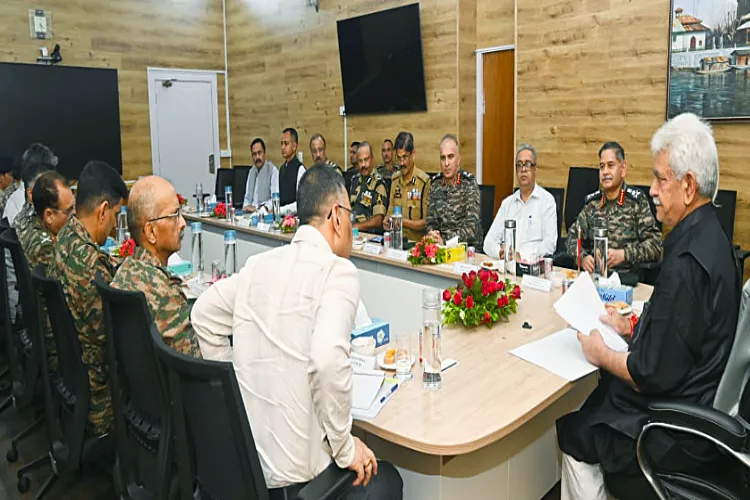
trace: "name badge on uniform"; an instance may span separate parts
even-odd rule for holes
[[[362,199],[361,203],[365,206],[370,207],[372,203],[372,193],[369,191],[364,191],[362,194]]]

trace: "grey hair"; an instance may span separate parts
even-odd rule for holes
[[[366,141],[362,141],[358,144],[357,149],[357,153],[360,149],[367,148],[368,148],[370,153],[370,156],[373,156],[373,151],[372,147],[370,143]]]
[[[517,160],[519,153],[526,150],[531,152],[533,157],[534,164],[537,164],[537,154],[536,150],[532,145],[524,143],[519,146],[516,153],[516,158]]]
[[[677,180],[682,180],[689,171],[695,175],[698,185],[698,190],[701,196],[715,200],[719,187],[719,162],[718,153],[711,127],[694,114],[690,113],[684,113],[666,122],[654,135],[651,141],[651,149],[654,156],[668,149],[669,159],[669,165]]]
[[[456,145],[456,151],[459,152],[459,142],[457,136],[451,133],[449,133],[444,135],[440,142],[440,146],[442,146],[444,142],[449,141],[447,140],[453,141]]]

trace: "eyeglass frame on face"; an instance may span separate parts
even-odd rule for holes
[[[523,171],[525,170],[530,171],[538,166],[537,165],[537,164],[530,161],[525,161],[527,162],[516,162],[515,167],[516,171]]]
[[[152,223],[161,220],[171,218],[178,218],[182,216],[182,207],[178,207],[178,209],[174,213],[154,218],[147,220],[146,223]]]
[[[343,209],[349,212],[349,219],[352,224],[354,223],[356,218],[354,213],[352,209],[346,207],[339,203],[338,203],[334,206],[336,206],[341,209]],[[333,207],[332,207],[327,217],[327,219],[331,219],[331,218],[333,214]]]
[[[76,207],[75,203],[73,203],[69,208],[64,210],[57,208],[53,208],[54,211],[63,213],[66,217],[71,217],[74,212]]]
[[[412,156],[413,152],[407,152],[407,154],[405,155],[400,155],[396,154],[396,159],[399,164],[403,161],[404,163],[408,161],[411,156]]]

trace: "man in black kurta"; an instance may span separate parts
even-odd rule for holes
[[[681,115],[665,125],[654,137],[655,167],[651,193],[657,203],[657,218],[673,228],[664,243],[664,259],[660,276],[634,332],[628,353],[617,353],[608,349],[597,332],[578,336],[589,362],[603,369],[600,384],[580,410],[563,417],[557,422],[558,443],[563,454],[562,499],[605,500],[603,474],[634,476],[640,475],[635,449],[637,438],[648,417],[648,403],[658,400],[677,400],[711,406],[732,347],[739,309],[740,283],[731,246],[710,203],[718,181],[718,158],[710,129],[693,115]],[[646,446],[650,458],[659,466],[683,471],[713,457],[713,447],[696,438],[673,437],[664,433],[655,433]],[[685,169],[670,164],[670,149],[680,148],[689,152],[689,143],[707,146],[695,159],[689,155],[675,155],[696,165]],[[616,315],[602,319],[623,334],[629,333],[629,323]]]

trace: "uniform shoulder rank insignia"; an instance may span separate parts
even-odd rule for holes
[[[643,194],[643,192],[639,189],[628,186],[625,190],[626,194],[630,197],[636,200],[638,200]]]
[[[464,170],[461,170],[461,174],[465,180],[470,180],[474,178],[473,174]]]
[[[53,241],[52,237],[47,233],[43,233],[41,239],[41,244],[50,243],[54,242]]]
[[[598,190],[594,192],[589,194],[585,197],[585,203],[588,203],[601,197],[601,190]]]

